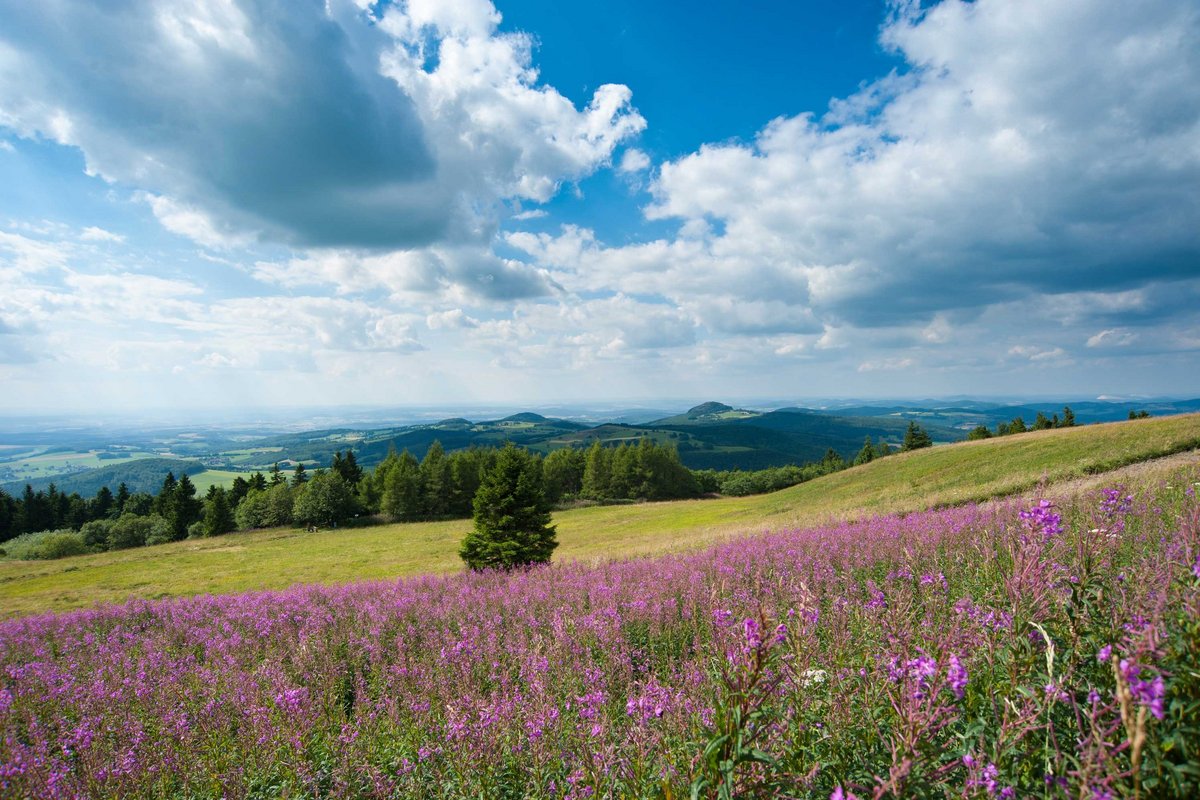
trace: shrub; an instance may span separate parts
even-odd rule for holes
[[[23,534],[5,543],[7,558],[19,560],[48,560],[83,554],[90,552],[80,532],[63,529]]]
[[[170,528],[166,520],[156,515],[142,516],[126,513],[113,523],[109,533],[108,546],[110,550],[123,549],[170,541]]]

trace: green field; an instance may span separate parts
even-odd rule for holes
[[[4,451],[0,449],[0,483],[21,480],[31,480],[75,473],[83,470],[126,463],[134,460],[155,457],[155,453],[143,451],[131,451],[119,450],[107,451],[94,449],[90,450],[65,451],[43,446],[32,448],[15,446],[8,449],[21,451],[14,456],[6,457]],[[101,458],[103,453],[112,453],[111,457]]]
[[[229,488],[237,476],[245,478],[249,475],[244,472],[207,469],[203,472],[188,476],[196,488],[198,496],[204,496],[212,485]]]
[[[622,558],[705,545],[741,533],[812,524],[835,518],[855,518],[879,513],[912,511],[998,497],[1073,478],[1084,477],[1161,456],[1200,448],[1200,414],[1055,430],[945,446],[890,457],[765,496],[581,508],[555,514],[560,544],[555,559]],[[290,530],[270,530],[45,562],[0,562],[0,616],[82,607],[125,599],[277,588],[308,582],[329,583],[461,570],[456,547],[472,523],[464,521],[399,524],[312,533]]]

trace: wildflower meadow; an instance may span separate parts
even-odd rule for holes
[[[0,796],[48,798],[368,798],[878,797],[1049,798],[1192,797],[1200,795],[1200,511],[1195,495],[1200,475],[1192,471],[1135,490],[1117,486],[1061,500],[1010,501],[750,536],[705,551],[657,558],[337,586],[298,586],[286,591],[139,602],[0,623]]]

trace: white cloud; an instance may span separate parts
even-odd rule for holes
[[[89,172],[140,191],[165,227],[209,247],[244,245],[259,239],[307,246],[377,248],[472,242],[486,247],[505,200],[547,201],[564,181],[574,181],[609,163],[614,149],[644,128],[627,87],[603,84],[581,110],[552,87],[538,84],[528,35],[498,32],[499,12],[488,2],[413,2],[384,9],[345,0],[296,4],[267,0],[203,0],[178,6],[138,0],[118,15],[79,0],[49,6],[0,0],[6,24],[0,32],[0,124],[25,137],[45,137],[83,150]]]
[[[617,170],[623,173],[635,173],[640,172],[648,168],[651,163],[649,156],[644,152],[636,148],[629,148],[623,154]]]
[[[96,242],[101,242],[120,243],[124,242],[126,237],[95,226],[88,226],[83,229],[80,234],[80,238],[85,241]]]
[[[893,358],[889,359],[861,362],[857,368],[857,372],[890,371],[896,371],[911,368],[915,363],[912,358]]]
[[[1090,348],[1103,347],[1126,347],[1137,341],[1138,335],[1134,332],[1112,329],[1106,329],[1091,336],[1087,339],[1086,346]]]

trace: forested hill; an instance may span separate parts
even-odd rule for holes
[[[91,469],[73,474],[11,482],[0,487],[11,494],[19,494],[27,484],[37,491],[46,489],[53,483],[62,494],[77,493],[84,497],[91,497],[105,485],[114,491],[123,482],[131,493],[144,492],[152,493],[158,491],[166,474],[170,472],[177,476],[185,475],[194,476],[205,471],[206,467],[198,461],[163,458],[146,458],[119,464]]]

